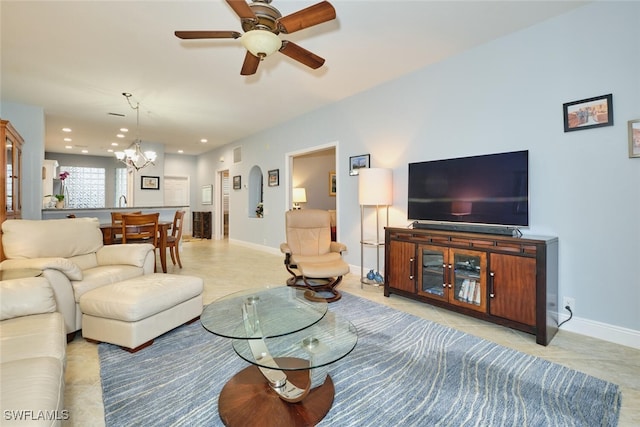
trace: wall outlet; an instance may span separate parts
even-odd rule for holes
[[[563,309],[567,306],[569,306],[572,311],[575,311],[576,307],[575,306],[575,299],[571,297],[565,297],[563,298],[563,302],[562,309]]]

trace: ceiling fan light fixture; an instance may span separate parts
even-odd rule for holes
[[[275,34],[266,30],[251,30],[242,35],[240,40],[244,47],[256,57],[263,58],[272,54],[279,50],[282,45],[281,39]]]

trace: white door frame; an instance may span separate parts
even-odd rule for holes
[[[311,147],[291,152],[285,153],[285,173],[284,173],[286,193],[285,200],[285,211],[291,209],[292,203],[292,184],[293,162],[295,157],[329,149],[334,148],[335,152],[336,182],[337,187],[342,175],[342,171],[341,158],[339,150],[339,141],[335,141],[329,143]],[[340,206],[340,192],[338,191],[336,195],[336,209],[337,213],[336,217],[337,237],[337,241],[340,241],[338,237],[341,229],[339,226]]]
[[[213,226],[213,234],[212,238],[216,240],[220,240],[224,239],[224,214],[223,199],[224,195],[222,186],[223,176],[225,172],[229,173],[229,169],[226,168],[216,170],[215,178],[214,191],[215,194],[212,215],[216,218],[212,218]]]

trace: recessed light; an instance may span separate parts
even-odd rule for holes
[[[61,131],[65,132],[69,132],[73,131],[69,128],[66,127],[61,129],[63,130]]]
[[[120,138],[124,138],[126,136],[122,134],[117,134],[116,137]]]
[[[181,148],[179,151],[178,149],[178,153],[182,154],[184,152]]]
[[[70,145],[66,145],[65,148],[67,149],[71,149],[74,148]]]
[[[126,128],[120,128],[121,133],[122,132],[126,132],[124,133],[128,132],[128,129]]]
[[[112,149],[108,149],[107,152],[112,153],[115,151]]]
[[[203,139],[200,140],[201,143],[207,143],[208,141],[208,140],[203,138]]]
[[[67,137],[63,139],[65,142],[71,142],[72,140],[73,139]]]
[[[88,153],[88,150],[84,149],[80,151],[85,154]]]
[[[111,146],[117,146],[120,145],[116,142],[111,142]]]

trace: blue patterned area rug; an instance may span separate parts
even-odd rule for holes
[[[349,294],[344,294],[341,300],[330,305],[331,310],[349,319],[358,329],[359,341],[352,353],[332,365],[330,371],[336,391],[333,407],[319,425],[327,426],[617,426],[621,401],[618,386],[548,361],[528,355]],[[217,399],[224,384],[236,373],[248,365],[233,352],[230,340],[214,336],[197,322],[181,327],[156,339],[153,345],[132,355],[113,345],[100,344],[99,353],[106,426],[222,426],[217,409]]]

